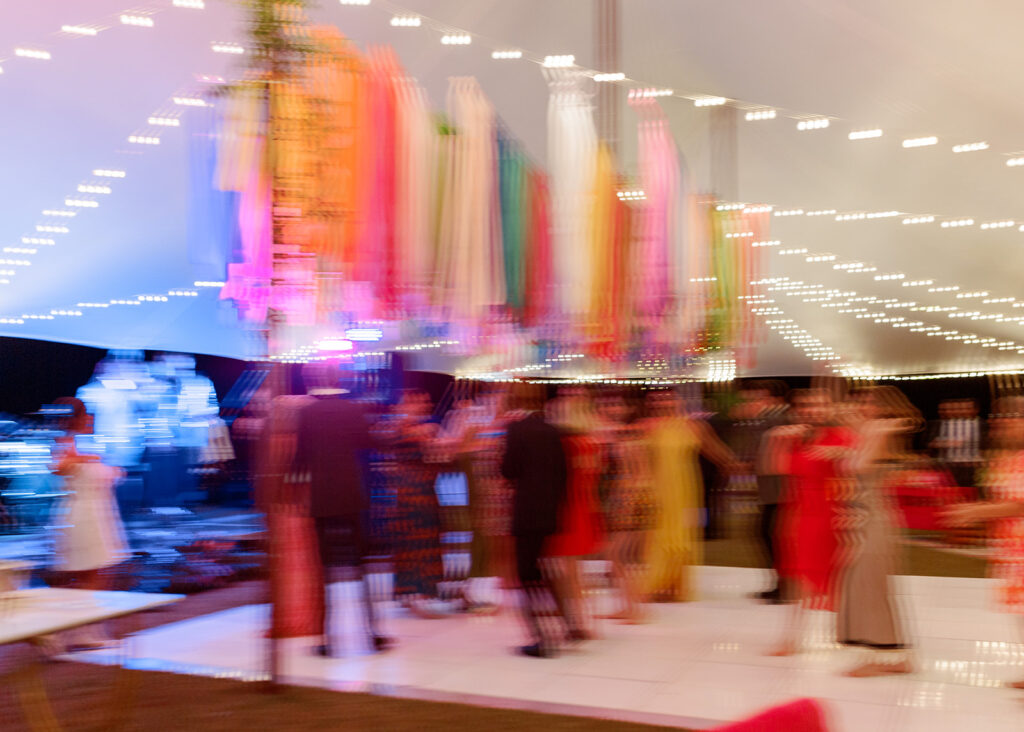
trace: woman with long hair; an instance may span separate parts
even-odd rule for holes
[[[394,595],[406,609],[421,618],[438,618],[444,615],[429,606],[438,597],[440,584],[444,579],[440,508],[435,488],[438,469],[435,461],[437,425],[430,421],[432,404],[426,391],[409,389],[396,407],[391,444],[395,457],[394,483],[395,487],[395,513],[392,529],[394,548]]]
[[[601,496],[604,527],[607,532],[607,556],[611,566],[612,581],[618,590],[622,609],[605,616],[628,624],[645,623],[643,584],[654,504],[651,486],[649,450],[643,434],[636,424],[629,423],[630,409],[620,393],[600,397],[597,408],[602,419],[601,432],[605,457]]]
[[[687,601],[693,597],[691,569],[702,562],[701,526],[702,488],[698,458],[700,453],[727,472],[736,472],[736,458],[705,422],[690,417],[684,412],[681,399],[675,391],[666,389],[648,392],[647,415],[641,424],[649,449],[654,502],[654,521],[649,543],[649,560],[646,592],[649,598],[660,602]]]
[[[837,531],[838,507],[838,486],[845,475],[845,463],[852,456],[857,437],[853,431],[834,424],[835,406],[828,392],[821,388],[793,392],[793,424],[776,427],[773,431],[777,444],[786,446],[782,461],[785,465],[786,481],[776,532],[778,543],[779,577],[787,586],[792,607],[780,642],[768,655],[786,656],[795,654],[799,649],[805,610],[834,610],[835,585],[839,563],[839,541]]]
[[[858,445],[849,467],[853,475],[850,494],[845,501],[846,542],[838,595],[837,638],[841,644],[866,648],[871,654],[862,664],[847,672],[847,676],[862,677],[909,673],[913,670],[899,610],[892,586],[892,576],[898,573],[898,511],[890,493],[892,477],[901,472],[912,458],[909,452],[909,436],[923,426],[922,416],[899,390],[889,385],[860,390],[855,396],[859,408]]]
[[[56,404],[66,408],[68,415],[60,420],[66,435],[57,440],[55,472],[64,478],[64,488],[68,493],[58,509],[60,524],[56,534],[53,569],[60,573],[64,584],[82,590],[109,590],[111,569],[127,560],[129,548],[114,489],[122,471],[101,462],[100,456],[80,450],[79,440],[92,433],[92,419],[82,401],[76,398],[68,397],[56,400]],[[107,643],[95,625],[69,634],[68,647],[73,650],[103,647]]]
[[[589,614],[586,608],[581,575],[580,558],[597,553],[601,543],[600,512],[597,491],[602,465],[601,445],[595,434],[596,420],[588,397],[584,393],[557,397],[548,404],[549,421],[561,430],[568,468],[567,496],[560,513],[557,533],[549,538],[545,552],[562,614],[569,628],[570,640],[585,640],[593,636]]]
[[[987,523],[991,539],[990,573],[998,582],[998,602],[1004,610],[1017,616],[1019,640],[1024,640],[1024,397],[1017,396],[1000,399],[990,428],[996,450],[990,458],[984,481],[989,494],[989,500],[961,504],[948,509],[945,517],[948,523],[957,526]],[[1008,687],[1024,690],[1024,679],[1007,682]]]

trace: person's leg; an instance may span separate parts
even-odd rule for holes
[[[810,602],[811,596],[804,582],[797,578],[793,578],[791,585],[795,595],[788,612],[780,642],[769,651],[767,655],[778,656],[788,656],[796,654],[799,650],[805,616],[805,604]]]
[[[317,541],[322,574],[323,592],[323,605],[318,609],[319,621],[318,625],[321,629],[321,644],[316,651],[321,655],[328,656],[332,654],[331,639],[331,584],[332,574],[331,569],[334,563],[333,550],[332,521],[331,517],[316,517],[315,522]]]
[[[548,655],[552,650],[550,641],[540,619],[541,609],[546,593],[546,585],[540,563],[542,550],[546,540],[546,536],[528,534],[514,537],[514,545],[517,573],[522,595],[521,604],[523,620],[532,645],[522,649],[531,655]]]
[[[769,600],[777,599],[780,593],[780,583],[776,569],[775,530],[777,512],[778,508],[777,504],[761,504],[759,532],[767,561],[769,571],[771,575],[771,584],[764,592],[760,593],[760,598]]]

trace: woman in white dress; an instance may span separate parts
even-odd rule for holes
[[[70,414],[61,421],[66,434],[58,440],[55,472],[64,478],[64,488],[68,494],[59,507],[56,522],[54,570],[62,573],[67,587],[86,590],[105,590],[109,585],[108,569],[121,563],[128,557],[129,549],[114,490],[121,470],[104,464],[98,456],[79,452],[75,437],[91,433],[91,419],[83,402],[75,398],[63,398],[55,402],[68,408]],[[76,643],[68,642],[72,647],[85,648],[105,645],[96,631],[80,633]]]

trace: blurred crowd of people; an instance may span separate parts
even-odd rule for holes
[[[594,386],[490,385],[438,417],[426,392],[411,390],[390,410],[324,389],[302,397],[277,397],[271,406],[258,484],[276,547],[276,634],[323,636],[320,653],[332,654],[329,593],[323,588],[341,565],[364,575],[367,630],[372,648],[383,649],[393,642],[379,628],[367,566],[389,561],[394,574],[391,596],[420,618],[497,611],[503,594],[486,592],[485,578],[500,578],[501,587],[521,589],[519,607],[528,639],[520,651],[542,658],[597,635],[600,618],[638,624],[648,620],[647,603],[686,601],[696,596],[691,568],[702,562],[703,541],[718,494],[707,491],[702,458],[731,486],[747,486],[759,509],[756,529],[774,580],[756,599],[791,605],[789,621],[772,654],[798,653],[807,608],[835,610],[838,641],[866,649],[865,662],[849,672],[856,677],[912,671],[911,643],[890,579],[901,570],[899,533],[905,522],[897,488],[933,475],[933,518],[945,527],[995,520],[994,562],[1003,581],[1002,600],[1014,612],[1024,606],[1024,512],[1018,462],[1024,455],[1024,411],[1019,398],[1001,399],[986,427],[977,417],[977,404],[963,399],[942,406],[940,422],[930,426],[900,390],[882,385],[839,394],[824,388],[787,392],[778,382],[746,382],[718,430],[709,413],[673,389],[632,392]],[[436,489],[441,473],[463,477],[468,505],[460,526],[470,532],[468,567],[452,568],[442,537],[453,522]],[[604,558],[618,607],[598,617],[588,596],[581,559]]]
[[[320,636],[317,652],[328,657],[337,653],[331,584],[342,579],[361,580],[367,645],[378,652],[392,646],[376,604],[389,598],[422,619],[497,612],[513,596],[528,636],[521,653],[543,658],[597,636],[601,620],[635,624],[649,621],[649,603],[687,601],[697,596],[692,568],[702,563],[704,542],[724,485],[757,507],[757,521],[738,521],[731,531],[747,532],[763,546],[773,580],[755,599],[790,606],[784,632],[769,653],[786,655],[800,652],[808,609],[834,610],[837,641],[865,649],[864,662],[847,672],[855,677],[912,672],[912,641],[891,578],[900,573],[901,531],[915,506],[900,490],[925,485],[932,496],[931,519],[943,529],[989,523],[992,561],[1003,607],[1024,616],[1024,396],[999,398],[987,423],[971,400],[943,402],[938,423],[929,425],[904,394],[889,385],[843,392],[821,387],[788,392],[779,382],[743,382],[723,421],[673,388],[632,391],[602,386],[484,385],[439,414],[425,390],[406,390],[394,406],[360,397],[354,385],[327,378],[303,395],[278,396],[269,401],[251,459],[257,506],[266,515],[274,637]],[[79,587],[101,589],[103,569],[122,560],[127,549],[113,490],[118,470],[80,448],[92,422],[82,401],[60,401],[66,433],[57,452],[55,470],[67,480],[66,520],[59,528],[56,567]],[[603,559],[615,607],[598,616],[583,559]],[[465,488],[460,500],[449,501],[438,488],[445,479]]]

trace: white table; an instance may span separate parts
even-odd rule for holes
[[[126,616],[168,605],[181,600],[185,596],[167,594],[98,591],[58,588],[33,588],[0,595],[0,646],[22,642],[34,642],[44,636]],[[61,729],[50,707],[37,663],[10,674],[18,679],[23,712],[34,730],[56,730]],[[120,683],[116,691],[110,727],[123,722],[130,700],[130,691],[126,683]]]

